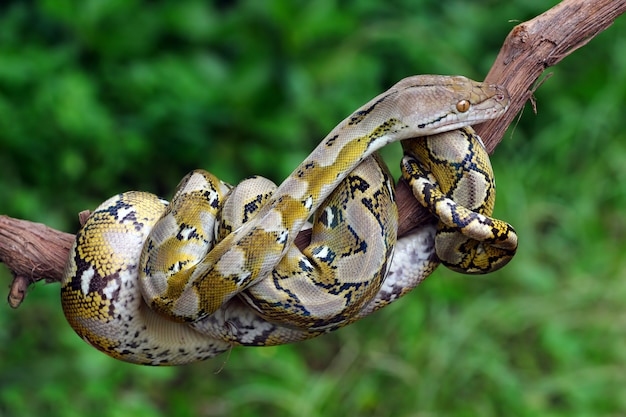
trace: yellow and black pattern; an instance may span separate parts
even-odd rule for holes
[[[393,181],[381,160],[375,155],[360,163],[329,196],[321,209],[316,211],[313,218],[311,243],[301,252],[293,246],[272,271],[269,277],[241,293],[242,298],[263,318],[297,328],[305,328],[313,331],[326,330],[344,325],[379,290],[396,242],[398,217],[394,199]]]
[[[508,107],[508,94],[501,87],[483,84],[461,77],[422,75],[404,79],[354,112],[339,124],[279,187],[261,177],[250,178],[233,187],[202,170],[193,171],[182,181],[169,204],[148,193],[130,192],[113,197],[98,207],[80,230],[65,271],[61,293],[65,315],[78,334],[94,346],[112,356],[130,362],[155,365],[173,365],[205,359],[238,345],[266,346],[302,340],[337,329],[367,315],[401,297],[432,272],[439,262],[434,255],[434,229],[427,225],[397,242],[397,211],[392,178],[375,152],[388,143],[450,131],[500,116]],[[300,230],[311,227],[311,242],[301,250],[293,243]]]
[[[403,176],[409,183],[417,200],[440,220],[435,241],[436,253],[444,265],[456,271],[469,274],[482,274],[495,271],[508,263],[515,254],[517,246],[517,235],[511,225],[500,220],[491,218],[495,202],[495,184],[493,172],[487,153],[481,140],[470,126],[457,130],[423,138],[417,138],[401,142],[405,153],[402,163]]]

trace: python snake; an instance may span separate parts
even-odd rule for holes
[[[514,252],[517,240],[511,227],[491,219],[493,187],[489,165],[474,186],[465,184],[475,165],[485,168],[486,153],[469,126],[502,115],[509,103],[508,93],[499,86],[482,84],[460,76],[420,75],[406,78],[361,107],[336,126],[279,187],[261,177],[250,178],[233,187],[202,170],[193,171],[181,181],[170,203],[149,193],[132,191],[112,197],[97,208],[78,233],[67,263],[61,287],[62,308],[71,326],[85,341],[111,356],[129,362],[152,365],[176,365],[210,358],[237,345],[267,346],[307,339],[345,326],[400,298],[436,269],[439,260],[468,273],[485,272],[503,266]],[[419,201],[440,219],[438,226],[426,224],[398,240],[393,180],[375,151],[394,141],[404,141],[403,174]],[[311,242],[302,251],[293,243],[300,230],[312,228]],[[446,151],[447,147],[461,149],[459,156],[472,162],[461,168]],[[474,195],[466,211],[454,199],[468,193]],[[466,235],[485,241],[474,246],[474,252],[468,256]]]

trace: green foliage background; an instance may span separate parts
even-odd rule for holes
[[[626,416],[626,184],[626,118],[626,20],[622,19],[558,66],[536,94],[538,115],[529,106],[492,157],[500,191],[495,214],[515,224],[521,238],[517,259],[498,274],[469,278],[441,269],[407,297],[359,323],[313,341],[273,348],[240,348],[214,360],[178,368],[145,368],[114,361],[91,348],[74,335],[61,314],[57,285],[37,284],[17,312],[0,302],[0,416],[307,416]],[[281,182],[339,120],[402,77],[418,73],[462,74],[477,79],[484,77],[508,31],[516,24],[548,9],[555,1],[330,0],[304,1],[268,0],[157,2],[134,0],[42,0],[4,2],[0,9],[0,213],[36,221],[73,233],[77,227],[76,213],[127,189],[141,189],[169,196],[180,178],[192,168],[206,168],[231,183],[257,173]],[[399,147],[384,152],[397,173]],[[0,282],[9,284],[9,272],[1,268]]]

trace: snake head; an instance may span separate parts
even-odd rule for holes
[[[477,82],[462,76],[419,75],[405,78],[392,87],[390,91],[394,92],[394,100],[400,113],[400,119],[412,129],[415,136],[430,135],[479,123],[499,117],[507,110],[510,100],[509,92],[502,86]]]

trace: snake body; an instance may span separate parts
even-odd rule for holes
[[[435,243],[437,256],[445,266],[458,272],[469,274],[484,274],[501,268],[511,260],[517,250],[517,234],[511,225],[498,219],[491,218],[495,202],[495,182],[492,167],[481,139],[470,126],[430,137],[410,139],[401,143],[405,153],[401,166],[404,179],[411,185],[415,198],[439,219]]]
[[[70,324],[82,338],[108,355],[130,362],[153,365],[185,363],[210,358],[236,345],[266,346],[306,339],[340,328],[386,305],[410,291],[438,265],[440,253],[435,253],[435,235],[444,236],[448,230],[427,225],[398,240],[393,181],[375,151],[394,141],[438,143],[437,136],[499,116],[508,106],[508,94],[500,87],[475,82],[464,77],[421,75],[404,79],[351,114],[337,126],[279,187],[260,177],[248,179],[233,187],[199,169],[184,177],[170,204],[149,193],[129,192],[112,197],[97,208],[78,233],[67,264],[61,290],[63,310]],[[433,144],[409,146],[403,169],[416,194],[427,196],[423,202],[437,217],[443,209],[420,182],[417,166],[412,162],[432,157],[418,155],[419,146],[434,149]],[[293,242],[296,236],[304,227],[312,227],[311,243],[301,251]],[[473,230],[470,220],[456,229],[462,233]],[[467,174],[459,171],[456,183]]]

